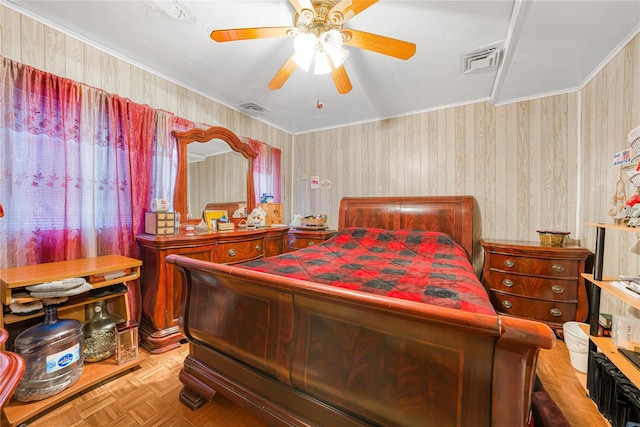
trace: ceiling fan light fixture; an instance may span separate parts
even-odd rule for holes
[[[340,68],[346,60],[350,52],[342,47],[342,36],[339,31],[333,29],[322,34],[320,38],[320,42],[324,51],[331,59],[335,68]]]
[[[349,54],[349,51],[343,48],[340,48],[340,49],[334,52],[327,52],[327,54],[331,59],[332,63],[333,63],[335,68],[338,68],[343,65],[347,58]]]
[[[210,38],[217,42],[283,37],[294,37],[294,51],[274,76],[267,86],[272,90],[281,89],[297,68],[317,74],[330,74],[339,94],[347,94],[353,89],[344,65],[349,53],[342,45],[366,50],[405,60],[410,58],[416,53],[416,45],[413,43],[359,30],[343,28],[345,23],[380,0],[289,0],[294,12],[291,26],[240,28],[211,31]]]
[[[293,58],[297,65],[306,72],[312,72],[317,75],[330,73],[332,69],[329,59],[330,57],[334,68],[338,68],[344,63],[347,58],[349,53],[346,49],[342,48],[342,36],[337,30],[333,29],[323,33],[318,37],[311,33],[302,33],[295,37],[294,44],[294,48],[295,54]]]
[[[300,68],[307,72],[311,69],[311,65],[314,59],[315,53],[317,51],[318,41],[317,37],[315,35],[308,33],[303,33],[296,36],[294,40],[294,48],[295,54],[293,58]]]
[[[323,51],[318,51],[315,55],[315,59],[314,63],[313,74],[320,75],[327,74],[331,72],[331,67],[329,63],[329,58]]]

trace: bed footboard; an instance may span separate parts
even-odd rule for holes
[[[172,255],[166,259],[179,267],[184,284],[179,326],[189,342],[190,351],[179,378],[184,386],[180,399],[193,409],[208,401],[218,392],[253,411],[272,425],[391,426],[517,426],[526,424],[538,350],[554,346],[555,338],[549,327],[540,323],[480,314],[380,297],[198,260]]]

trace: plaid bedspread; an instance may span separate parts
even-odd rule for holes
[[[495,314],[484,287],[477,278],[465,250],[448,235],[439,232],[403,230],[393,231],[370,228],[345,228],[326,242],[293,252],[240,264],[238,266],[257,271],[392,297],[479,313]]]

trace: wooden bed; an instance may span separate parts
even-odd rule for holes
[[[183,403],[194,409],[211,400],[216,392],[247,408],[274,426],[500,426],[511,427],[528,425],[536,362],[540,348],[553,348],[556,338],[547,326],[541,323],[489,313],[479,313],[394,298],[251,270],[242,265],[228,266],[172,255],[166,259],[179,267],[184,285],[180,313],[180,327],[191,348],[179,377],[184,386],[180,396]],[[474,200],[469,196],[445,197],[345,198],[340,202],[339,230],[355,226],[391,230],[434,230],[448,234],[472,255],[474,246],[473,232]],[[304,250],[284,255],[290,257]]]

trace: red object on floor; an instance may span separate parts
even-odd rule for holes
[[[561,410],[542,386],[533,392],[532,401],[532,419],[529,424],[529,427],[572,427],[564,416]]]

